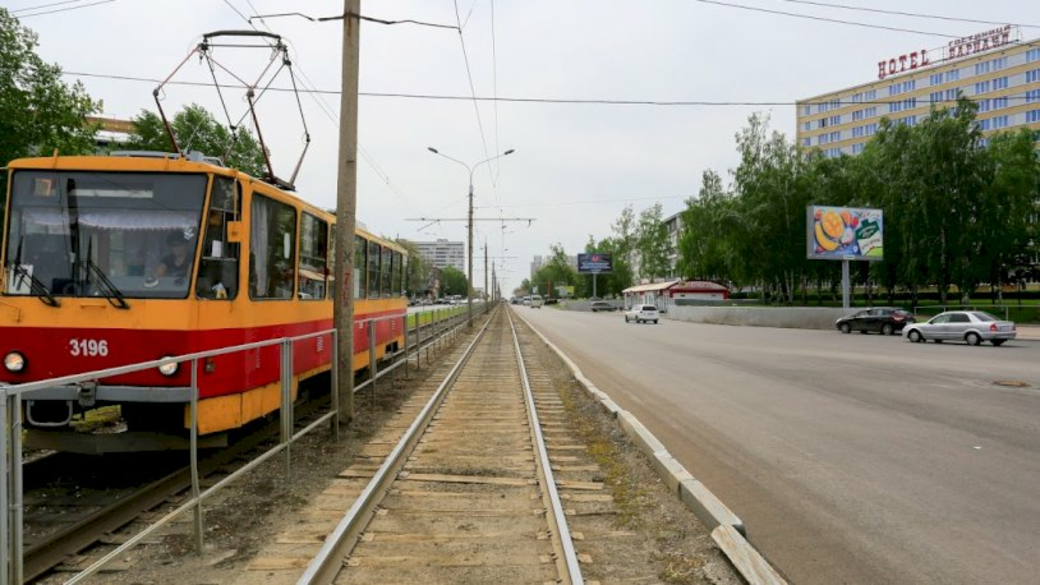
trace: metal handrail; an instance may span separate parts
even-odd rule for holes
[[[188,510],[195,510],[196,550],[202,551],[202,504],[209,496],[277,454],[285,451],[287,477],[290,472],[291,444],[330,420],[339,422],[338,401],[333,399],[332,410],[298,432],[291,433],[293,423],[291,393],[292,351],[294,342],[330,335],[333,341],[332,355],[337,355],[338,337],[335,330],[331,329],[291,337],[287,337],[210,350],[40,381],[0,387],[0,423],[7,427],[0,432],[0,475],[11,478],[0,485],[0,509],[9,515],[0,524],[0,585],[22,581],[21,417],[21,410],[18,405],[22,395],[57,385],[72,384],[131,373],[167,364],[188,362],[192,363],[191,432],[191,457],[193,497],[182,505],[68,581],[76,584],[94,574],[108,562],[124,553],[159,528]],[[197,456],[198,360],[276,345],[282,346],[280,368],[282,384],[283,441],[205,491],[200,491]],[[415,318],[416,337],[428,345],[464,327],[463,314],[459,312],[435,321],[431,318],[424,326],[421,317]],[[405,358],[380,371],[374,371],[370,381],[355,388],[355,393],[368,384],[408,362],[408,314],[372,318],[357,322],[361,324],[403,319],[405,350],[393,353],[392,358],[405,353]],[[421,340],[421,330],[444,323],[450,326],[427,340]],[[418,364],[422,343],[417,343],[414,349]]]

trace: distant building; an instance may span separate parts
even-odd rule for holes
[[[465,243],[460,241],[455,242],[444,239],[422,242],[418,241],[412,242],[418,249],[420,256],[431,264],[434,268],[441,269],[452,267],[464,273],[466,272],[466,258]]]
[[[663,222],[666,227],[670,244],[669,265],[669,276],[675,277],[679,276],[677,267],[679,255],[679,241],[681,237],[683,225],[682,222],[682,211],[664,219]]]
[[[531,279],[549,260],[549,256],[535,255],[531,263],[531,273],[530,271]],[[578,264],[577,259],[577,255],[568,255],[567,260],[569,265],[576,270]]]

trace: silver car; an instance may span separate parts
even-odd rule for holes
[[[978,345],[986,340],[998,347],[1007,341],[1015,338],[1017,333],[1015,323],[1010,321],[1002,321],[987,313],[979,311],[948,311],[940,314],[926,322],[907,325],[904,330],[904,334],[911,342],[922,342],[929,340],[939,343],[946,341],[964,341],[971,345]]]

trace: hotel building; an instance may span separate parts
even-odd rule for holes
[[[1017,40],[1019,33],[1014,27],[1006,26],[952,42],[939,49],[917,51],[878,62],[876,72],[878,79],[872,82],[797,101],[797,144],[806,149],[820,149],[826,156],[835,157],[842,153],[852,155],[861,153],[865,145],[877,131],[879,121],[885,116],[894,122],[914,125],[927,116],[931,107],[953,106],[959,92],[979,104],[978,123],[984,135],[1021,127],[1040,130],[1040,39],[1024,42]]]

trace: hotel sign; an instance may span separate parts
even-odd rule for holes
[[[950,41],[947,46],[932,51],[942,51],[943,55],[940,61],[947,61],[967,57],[1001,47],[1018,40],[1018,28],[1011,25],[1005,25],[984,32]],[[884,79],[888,76],[903,73],[933,64],[928,50],[924,49],[878,62],[878,79]]]

